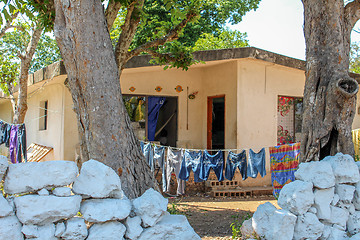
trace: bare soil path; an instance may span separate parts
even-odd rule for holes
[[[206,196],[202,197],[191,197],[169,198],[169,208],[172,209],[174,213],[182,214],[186,215],[191,225],[203,240],[227,240],[232,239],[232,230],[230,226],[236,219],[241,222],[247,217],[252,216],[258,206],[268,201],[275,205],[277,208],[276,200],[271,196],[263,196],[248,198],[215,198]]]

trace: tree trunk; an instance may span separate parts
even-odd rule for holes
[[[37,46],[40,39],[43,28],[38,25],[40,25],[38,22],[33,31],[29,42],[24,55],[19,56],[21,60],[20,69],[20,74],[18,84],[19,88],[18,93],[18,97],[15,107],[13,103],[14,114],[13,123],[18,124],[24,123],[26,113],[28,108],[27,105],[27,89],[29,70],[33,56],[35,52]]]
[[[350,33],[354,23],[345,15],[344,0],[302,0],[304,7],[304,33],[306,41],[306,80],[304,92],[304,109],[302,127],[301,152],[301,161],[303,162],[320,160],[326,156],[335,154],[339,152],[346,154],[354,155],[354,148],[351,135],[352,123],[354,117],[356,104],[356,95],[358,91],[358,84],[354,79],[350,78],[348,73],[349,65],[350,37]]]
[[[158,189],[154,176],[140,151],[139,143],[133,132],[128,115],[124,106],[120,89],[119,75],[101,1],[91,0],[55,0],[56,17],[54,31],[64,62],[68,76],[68,81],[78,119],[78,126],[80,138],[82,161],[93,159],[99,160],[114,169],[120,176],[125,194],[130,198],[137,197],[150,187]]]

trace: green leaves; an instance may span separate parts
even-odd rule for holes
[[[221,49],[236,48],[243,47],[247,47],[249,46],[246,33],[242,33],[236,30],[234,31],[224,28],[226,29],[220,30],[219,30],[218,34],[206,33],[202,34],[195,44],[194,48],[192,49],[195,51],[208,50]]]

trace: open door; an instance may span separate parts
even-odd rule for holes
[[[208,97],[208,104],[207,125],[207,149],[225,149],[225,95],[220,95],[218,96],[214,96]]]

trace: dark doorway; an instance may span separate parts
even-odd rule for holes
[[[208,113],[207,134],[207,149],[225,149],[225,95],[216,96],[208,97]]]
[[[163,105],[160,109],[159,114],[156,130],[155,137],[155,141],[159,141],[161,145],[176,147],[177,137],[177,108],[178,104],[177,97],[166,97],[166,99]]]

